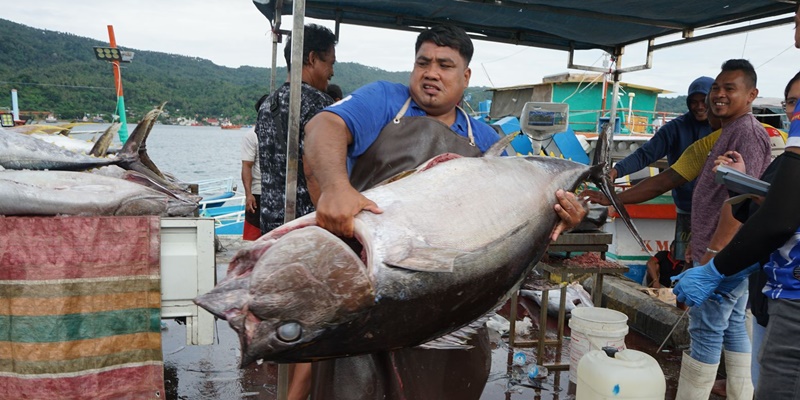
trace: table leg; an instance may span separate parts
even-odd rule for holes
[[[601,307],[602,300],[603,274],[601,273],[594,273],[594,281],[592,295],[592,299],[594,307]]]

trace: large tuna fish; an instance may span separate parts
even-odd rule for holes
[[[243,366],[258,359],[286,362],[309,361],[420,345],[458,330],[504,303],[511,289],[524,278],[546,251],[551,233],[559,219],[554,211],[556,189],[572,190],[589,176],[597,181],[602,174],[602,166],[592,167],[552,157],[507,157],[453,158],[439,156],[407,177],[363,192],[385,211],[381,214],[362,212],[355,216],[355,240],[343,240],[316,226],[313,213],[273,230],[233,257],[226,278],[210,292],[194,301],[220,318],[227,319],[240,336]]]
[[[119,154],[114,157],[95,157],[75,152],[37,138],[33,136],[7,130],[0,130],[0,167],[17,170],[62,170],[81,171],[108,165],[119,165],[127,169],[140,170],[142,166],[140,160],[146,153],[140,150],[156,119],[161,114],[161,108],[149,111],[130,136]]]
[[[192,214],[198,204],[181,200],[160,192],[126,180],[82,172],[68,171],[9,171],[0,171],[0,215],[159,215],[168,216]]]

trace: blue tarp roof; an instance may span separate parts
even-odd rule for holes
[[[602,49],[612,53],[615,48],[672,34],[687,32],[691,36],[695,30],[753,21],[763,22],[768,26],[789,22],[796,5],[795,0],[657,0],[631,1],[609,0],[442,0],[381,1],[376,0],[306,0],[306,17],[338,21],[342,23],[405,30],[416,30],[437,24],[450,23],[464,28],[475,38],[501,42],[564,50]],[[274,6],[275,0],[254,0],[260,10],[272,20],[267,9]],[[283,15],[292,14],[292,2],[284,0]],[[739,28],[743,30],[756,29],[757,24]],[[777,16],[785,17],[778,21],[768,19]],[[258,2],[267,3],[265,7],[259,7]]]

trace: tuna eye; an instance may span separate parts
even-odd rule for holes
[[[277,332],[277,337],[281,340],[285,342],[293,342],[299,339],[302,333],[302,329],[300,325],[296,322],[288,322],[278,327]]]

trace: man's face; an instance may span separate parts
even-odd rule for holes
[[[325,92],[327,88],[329,80],[334,76],[334,70],[333,66],[336,60],[335,52],[335,48],[331,47],[329,50],[323,53],[319,53],[312,51],[309,55],[309,64],[311,68],[311,77],[307,83],[319,90]]]
[[[787,94],[786,98],[784,102],[784,110],[786,114],[788,119],[791,120],[794,112],[795,107],[797,103],[800,98],[800,80],[793,82]]]
[[[709,95],[711,98],[711,105],[713,114],[720,118],[723,124],[733,120],[750,111],[751,105],[758,93],[758,89],[748,86],[744,71],[739,70],[733,71],[723,71],[717,77],[711,88]]]
[[[696,93],[689,97],[688,101],[689,105],[689,110],[697,121],[706,121],[708,117],[708,109],[705,102],[706,95],[700,93]]]
[[[461,99],[464,91],[468,87],[471,71],[467,66],[465,61],[458,51],[450,47],[438,46],[432,42],[424,42],[417,53],[409,84],[411,95],[415,102],[431,116],[439,116],[452,112]]]

